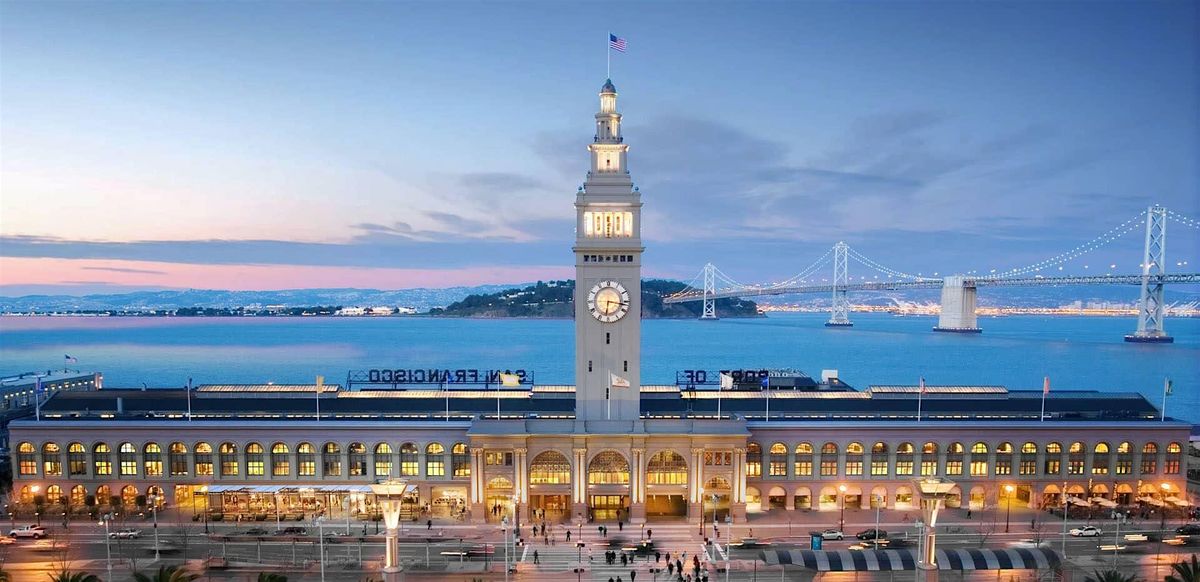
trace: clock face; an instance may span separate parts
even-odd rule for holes
[[[590,290],[587,300],[590,313],[598,320],[605,323],[610,323],[618,321],[628,312],[630,304],[628,291],[617,281],[601,281]]]

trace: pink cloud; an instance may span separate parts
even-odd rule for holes
[[[444,269],[421,269],[267,265],[208,265],[116,260],[61,259],[0,257],[0,285],[43,285],[70,284],[82,281],[107,283],[113,285],[236,290],[263,290],[346,287],[391,289],[419,287],[444,287],[527,282],[537,280],[574,278],[571,265],[518,267],[505,266]]]

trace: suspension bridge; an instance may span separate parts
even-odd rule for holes
[[[843,242],[839,242],[801,272],[781,282],[762,285],[744,285],[732,279],[711,263],[707,263],[683,291],[663,298],[665,303],[704,302],[700,319],[717,319],[716,299],[824,293],[832,297],[828,327],[851,327],[848,293],[858,291],[895,291],[913,289],[941,289],[941,310],[935,331],[958,333],[981,333],[976,314],[977,290],[982,287],[1015,287],[1085,285],[1140,285],[1141,291],[1138,306],[1138,324],[1135,332],[1124,337],[1128,342],[1167,343],[1174,341],[1163,329],[1165,285],[1170,284],[1200,284],[1200,273],[1166,273],[1166,228],[1168,222],[1200,230],[1200,222],[1162,207],[1155,205],[1099,236],[1068,251],[1027,266],[982,275],[973,273],[936,277],[915,275],[889,268],[871,259]],[[1144,227],[1145,241],[1140,274],[1045,276],[1039,273],[1061,267],[1130,233],[1140,230]],[[886,277],[886,279],[854,282],[848,273],[851,260]],[[814,277],[832,263],[832,279],[815,282]]]

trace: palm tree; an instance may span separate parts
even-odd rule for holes
[[[263,572],[258,575],[257,582],[287,582],[287,578],[285,575],[274,573]]]
[[[1173,574],[1167,575],[1164,582],[1200,582],[1200,561],[1198,561],[1197,555],[1193,554],[1189,561],[1180,561],[1172,565]]]
[[[79,571],[73,572],[64,569],[55,574],[49,574],[50,582],[100,582],[100,578],[95,575],[85,572]]]
[[[1136,575],[1126,574],[1119,570],[1112,569],[1108,570],[1095,570],[1092,575],[1085,577],[1085,582],[1140,582]]]
[[[134,573],[134,582],[192,582],[201,576],[198,574],[191,573],[179,566],[160,566],[155,575],[150,576],[140,573]]]

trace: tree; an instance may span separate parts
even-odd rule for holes
[[[1182,561],[1174,563],[1172,566],[1173,573],[1166,576],[1165,582],[1200,582],[1200,561],[1198,561],[1197,555],[1193,554],[1190,558],[1190,561]]]
[[[56,573],[49,576],[51,582],[101,582],[99,577],[90,573],[79,571],[74,572],[64,569]]]
[[[284,574],[265,572],[263,572],[258,575],[257,582],[287,582],[287,578]]]
[[[1127,574],[1121,570],[1112,569],[1108,570],[1095,570],[1092,575],[1085,577],[1085,582],[1140,582],[1137,576],[1133,574]]]
[[[134,582],[191,582],[199,578],[200,574],[191,573],[180,566],[160,566],[158,570],[152,577],[139,572],[134,572]]]
[[[95,507],[97,503],[96,497],[90,494],[85,496],[84,504],[88,509],[88,513],[89,517],[95,517]]]

